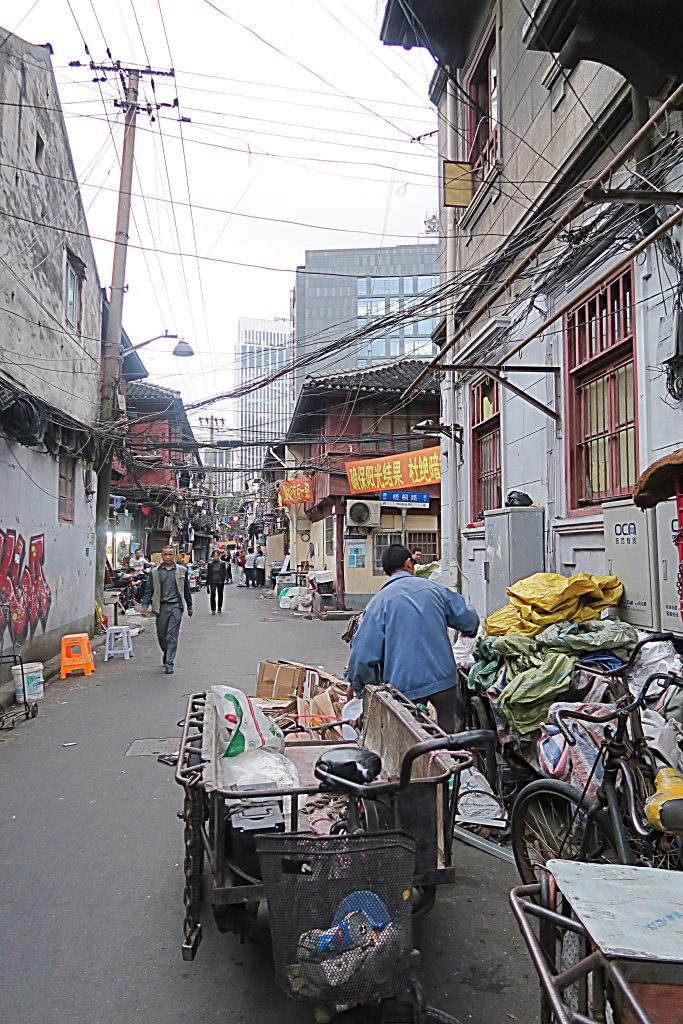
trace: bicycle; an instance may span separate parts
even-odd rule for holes
[[[639,713],[653,684],[659,680],[667,688],[672,685],[683,687],[683,678],[671,672],[657,672],[650,675],[634,700],[623,681],[645,642],[674,639],[672,634],[659,634],[639,642],[626,666],[610,674],[616,708],[607,714],[592,714],[564,709],[551,714],[551,720],[561,731],[570,746],[575,746],[577,740],[564,722],[569,719],[601,725],[617,722],[614,732],[608,729],[583,791],[569,783],[551,779],[536,780],[522,790],[513,806],[511,827],[513,851],[519,872],[525,884],[537,882],[537,868],[553,858],[601,863],[617,863],[683,870],[683,814],[672,816],[668,831],[650,826],[644,812],[644,804],[655,791],[655,779],[660,766],[645,741]],[[597,786],[595,800],[588,796],[588,789],[601,762],[604,769],[603,781]]]

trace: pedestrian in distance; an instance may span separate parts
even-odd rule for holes
[[[226,583],[230,584],[233,582],[232,575],[232,559],[230,549],[224,549],[221,557],[226,569]]]
[[[210,596],[210,604],[211,614],[213,615],[222,613],[224,589],[227,573],[225,561],[220,556],[218,550],[214,550],[212,559],[207,568],[207,586]]]
[[[414,566],[421,565],[422,563],[422,552],[420,548],[416,548],[411,551],[411,556]]]
[[[261,547],[258,545],[255,554],[255,585],[260,588],[265,587],[266,565],[266,556]]]
[[[163,663],[166,674],[173,674],[180,628],[185,606],[189,617],[193,616],[193,600],[186,566],[176,563],[174,547],[168,546],[163,548],[161,565],[153,567],[148,576],[146,587],[141,600],[143,617],[147,616],[150,605],[156,617],[156,628],[159,645],[163,653]]]
[[[237,582],[237,587],[240,588],[245,586],[246,578],[246,568],[245,570],[246,561],[244,551],[241,547],[236,556]]]
[[[256,586],[255,566],[256,556],[253,548],[249,547],[245,559],[245,565],[246,585],[248,589],[251,582],[252,588]]]
[[[448,733],[459,731],[463,725],[464,712],[457,685],[457,668],[448,632],[448,626],[472,638],[478,632],[479,618],[477,613],[460,595],[433,581],[415,576],[411,552],[404,545],[394,544],[387,547],[382,557],[382,566],[389,579],[367,605],[360,625],[355,635],[346,675],[356,695],[360,696],[365,685],[388,683],[414,702],[428,700],[435,709],[439,726]]]

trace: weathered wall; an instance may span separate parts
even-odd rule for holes
[[[34,46],[10,34],[0,53],[0,182],[2,202],[0,220],[0,306],[2,313],[0,352],[3,373],[49,403],[82,422],[92,425],[98,416],[99,399],[101,315],[101,290],[90,240],[47,47]],[[66,282],[67,248],[85,264],[79,329],[74,330],[66,320]],[[37,153],[38,135],[44,148]]]
[[[0,57],[0,211],[0,371],[3,377],[86,425],[96,424],[99,407],[101,308],[100,286],[47,47],[34,46],[4,32]],[[23,447],[0,437],[0,596],[12,606],[12,625],[3,624],[2,639],[7,650],[11,629],[26,658],[44,660],[58,652],[61,634],[90,630],[94,609],[95,497],[86,498],[84,484],[85,462],[76,460],[74,523],[58,521],[58,460],[41,450]],[[66,316],[67,249],[84,264],[79,323],[71,327]]]
[[[60,522],[58,518],[58,459],[0,439],[0,598],[10,604],[10,622],[2,620],[4,627],[0,638],[8,651],[13,636],[25,659],[43,661],[58,653],[61,636],[66,633],[90,631],[94,606],[94,573],[95,557],[94,496],[86,497],[82,462],[77,466],[74,501],[74,523]]]

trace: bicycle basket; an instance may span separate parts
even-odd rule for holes
[[[412,948],[411,893],[416,849],[414,841],[401,831],[376,834],[361,834],[320,837],[300,834],[264,837],[259,841],[258,850],[269,913],[275,973],[279,986],[291,997],[323,1002],[355,1004],[396,995],[407,986],[409,978],[408,956]]]

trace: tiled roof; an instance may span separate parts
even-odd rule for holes
[[[132,401],[149,401],[170,402],[181,401],[180,392],[145,382],[139,381],[132,381],[127,384],[126,391],[128,398]]]
[[[320,372],[308,375],[305,380],[304,391],[319,390],[374,392],[402,392],[411,384],[426,365],[426,360],[402,357],[396,360],[365,368],[353,368],[332,373]],[[439,394],[439,376],[433,372],[424,380],[423,393]]]

